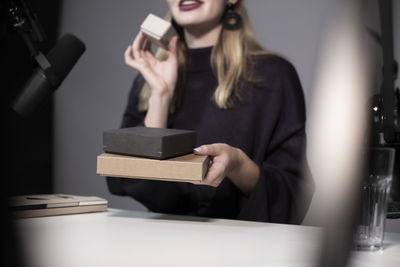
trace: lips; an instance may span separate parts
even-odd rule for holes
[[[181,0],[179,3],[179,9],[182,11],[189,11],[195,9],[199,7],[203,4],[203,2],[198,0]]]

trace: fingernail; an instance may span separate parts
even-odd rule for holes
[[[196,147],[198,148],[194,148],[194,151],[199,152],[203,151],[202,150],[201,147]]]

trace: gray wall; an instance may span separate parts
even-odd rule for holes
[[[54,149],[54,190],[58,193],[93,195],[104,197],[109,200],[110,207],[144,210],[143,206],[129,198],[117,197],[108,193],[104,178],[96,175],[96,158],[102,151],[102,132],[107,129],[118,128],[131,84],[136,72],[124,65],[123,53],[138,31],[141,22],[149,12],[163,17],[167,9],[165,1],[157,0],[138,1],[128,0],[107,1],[103,0],[92,1],[88,0],[66,0],[63,5],[60,35],[69,32],[74,34],[85,42],[87,50],[55,95],[54,135],[55,139]],[[330,12],[331,0],[247,0],[248,11],[253,24],[256,35],[264,47],[283,54],[294,64],[298,71],[305,93],[307,106],[310,105],[315,68],[317,62],[320,39],[325,27],[325,19]],[[400,14],[400,1],[394,0],[395,14]],[[372,14],[377,10],[373,3],[368,9]],[[394,16],[398,32],[400,24],[399,18]],[[399,34],[396,34],[396,48],[399,47]],[[396,54],[399,59],[400,52],[397,48]],[[317,196],[313,201],[319,201]]]

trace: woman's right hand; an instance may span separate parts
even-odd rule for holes
[[[149,107],[145,121],[146,126],[151,127],[166,127],[166,122],[169,108],[174,92],[177,79],[178,68],[177,51],[177,36],[171,38],[169,45],[169,55],[167,60],[161,61],[153,55],[150,49],[151,45],[150,41],[146,39],[142,32],[139,32],[132,45],[128,46],[125,52],[125,63],[129,66],[139,71],[151,88],[152,92],[149,102]]]

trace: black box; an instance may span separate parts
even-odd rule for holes
[[[124,128],[105,131],[103,134],[103,150],[108,153],[112,153],[156,159],[165,159],[192,153],[196,143],[196,132],[194,131],[177,129],[159,128],[143,127],[138,127]]]

